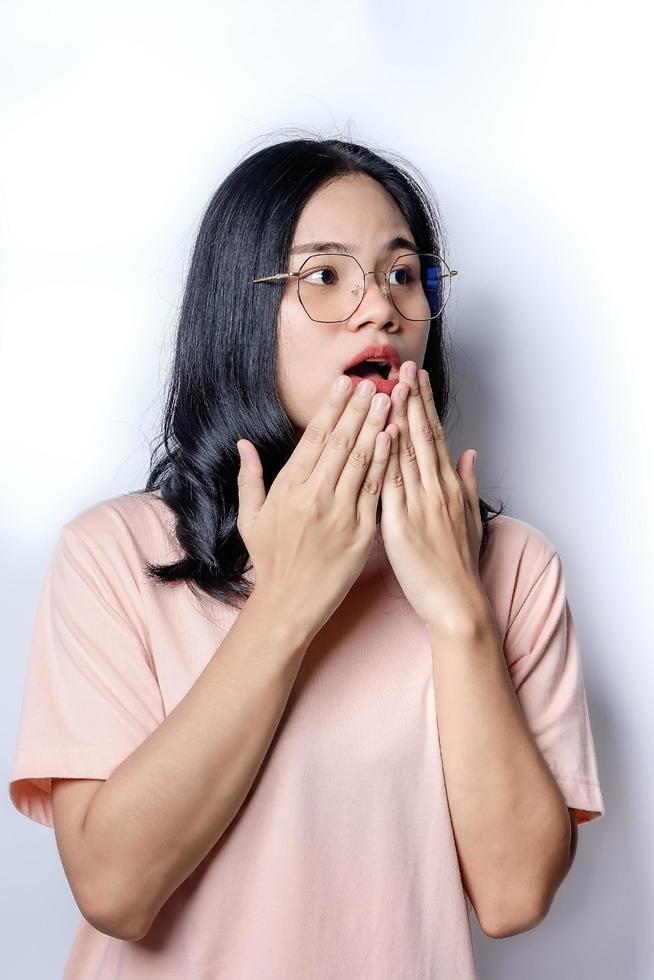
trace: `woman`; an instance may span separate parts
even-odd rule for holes
[[[10,793],[20,812],[55,829],[61,860],[82,915],[64,978],[267,978],[467,978],[476,977],[467,911],[490,937],[512,936],[541,922],[575,854],[576,825],[604,814],[576,637],[559,554],[542,532],[480,500],[470,450],[453,465],[443,430],[450,390],[443,313],[452,277],[435,206],[408,167],[350,141],[297,138],[261,149],[242,161],[219,187],[203,216],[185,289],[164,428],[145,490],[99,502],[64,524],[39,601]]]

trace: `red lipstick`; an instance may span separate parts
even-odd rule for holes
[[[352,377],[355,385],[366,377],[374,382],[378,391],[384,392],[390,395],[399,379],[400,367],[402,362],[399,353],[391,344],[379,344],[366,346],[356,354],[347,362],[342,371]],[[384,365],[379,364],[379,371],[358,375],[352,371],[355,367],[365,361],[380,361],[385,360],[390,368],[387,379],[385,375]]]

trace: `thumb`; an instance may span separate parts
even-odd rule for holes
[[[463,462],[465,454],[460,457],[456,468],[459,476],[464,487],[469,506],[476,523],[481,521],[479,514],[479,492],[477,479],[475,468],[477,454],[474,450],[469,452],[464,462]]]
[[[257,451],[253,444],[247,440],[241,438],[236,444],[240,459],[240,466],[237,479],[239,503],[239,523],[243,521],[247,528],[256,518],[265,501],[266,495],[263,477],[263,468]]]

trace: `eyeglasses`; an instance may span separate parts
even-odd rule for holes
[[[322,253],[306,258],[297,272],[287,272],[252,279],[252,283],[273,282],[288,279],[296,279],[298,298],[307,315],[316,322],[342,322],[352,316],[362,301],[367,276],[384,270],[365,272],[355,256],[344,253]],[[442,312],[450,296],[451,280],[459,271],[450,268],[444,260],[436,254],[410,252],[398,256],[389,271],[384,273],[382,288],[385,296],[404,319],[426,321],[436,319]]]

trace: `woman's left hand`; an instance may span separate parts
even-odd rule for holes
[[[394,422],[400,431],[393,441],[381,493],[382,508],[381,532],[388,559],[408,601],[429,628],[450,635],[473,628],[488,615],[490,607],[478,570],[482,531],[478,489],[473,463],[474,451],[468,450],[460,457],[456,470],[452,465],[446,440],[436,409],[427,370],[417,370],[417,377],[411,380],[407,369],[416,362],[407,361],[402,364],[399,381],[393,390],[387,424]]]

